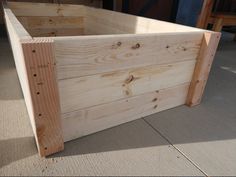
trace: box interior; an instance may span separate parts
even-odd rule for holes
[[[57,4],[35,3],[24,3],[8,2],[8,6],[23,26],[28,32],[32,37],[68,36],[96,35],[127,34],[135,34],[158,33],[188,32],[196,31],[200,31],[200,29],[193,28],[156,20],[120,13],[101,9],[98,9],[80,5],[67,5]]]

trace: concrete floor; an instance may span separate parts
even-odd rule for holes
[[[232,41],[232,36],[224,33],[224,37],[221,41],[206,90],[202,104],[191,109],[187,107],[183,106],[156,114],[110,129],[82,138],[66,143],[64,151],[46,158],[40,158],[38,155],[29,121],[17,76],[10,47],[6,39],[0,39],[0,156],[0,175],[44,175],[147,175],[198,176],[210,175],[208,176],[236,175],[236,43]]]

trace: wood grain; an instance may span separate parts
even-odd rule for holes
[[[18,20],[13,13],[11,9],[8,8],[7,4],[3,2],[4,16],[5,21],[8,28],[10,28],[11,31],[15,34],[15,38],[17,38],[14,40],[25,39],[30,39],[31,37],[29,33],[27,32],[23,26]],[[9,33],[8,33],[9,35],[11,34]]]
[[[208,78],[209,74],[212,64],[218,45],[220,38],[221,34],[216,32],[205,32],[200,51],[195,68],[194,74],[191,83],[186,104],[186,105],[190,106],[194,106],[200,104],[203,94]]]
[[[73,28],[83,28],[84,26],[84,17],[71,17],[65,16],[67,17],[61,16],[43,17],[36,16],[29,17],[31,16],[21,16],[16,18],[18,18],[18,19],[25,28],[30,29],[37,29],[59,28],[66,28],[64,29]]]
[[[118,125],[127,122],[152,114],[168,109],[184,104],[188,93],[189,83],[184,83],[186,84],[176,86],[171,88],[161,90],[153,92],[149,92],[144,94],[116,101],[109,103],[91,107],[68,113],[62,115],[62,123],[64,135],[64,140],[67,141],[77,138]]]
[[[39,147],[39,152],[41,156],[46,156],[64,149],[64,144],[61,125],[60,112],[60,107],[58,90],[55,72],[55,65],[53,49],[53,41],[47,38],[39,40],[29,40],[22,42],[22,47],[25,60],[25,65],[27,72],[28,82],[33,106],[34,118],[36,130],[36,134]]]
[[[102,9],[98,9],[90,7],[86,7],[86,20],[85,24],[87,29],[90,31],[99,30],[101,33],[100,27],[104,26],[108,26],[125,32],[130,34],[151,33],[158,33],[177,32],[187,32],[202,31],[199,29],[185,26],[167,22],[152,19],[130,15],[122,13],[106,10]],[[96,22],[101,24],[103,24],[94,29],[93,27],[94,25],[90,26],[92,22]],[[87,26],[86,22],[88,22]]]
[[[194,69],[195,63],[195,59],[190,61],[180,62],[176,63],[161,65],[156,65],[127,70],[119,71],[107,72],[109,73],[95,75],[76,78],[63,80],[58,81],[61,104],[62,113],[65,113],[92,106],[106,103],[133,96],[166,88],[192,81],[191,80]]]
[[[25,102],[29,116],[34,135],[35,135],[37,146],[39,147],[36,134],[36,129],[34,117],[34,113],[29,84],[25,63],[25,61],[22,49],[21,40],[28,39],[28,40],[32,39],[31,37],[19,22],[12,12],[9,8],[7,8],[6,4],[3,4],[4,11],[5,23],[7,28],[9,40],[10,42],[14,57],[15,64],[18,76],[21,86],[21,87],[24,97]]]
[[[52,41],[49,39],[45,39],[40,41],[34,40],[31,37],[8,8],[4,8],[5,18],[13,53],[18,75],[23,92],[28,112],[38,148],[41,156],[45,156],[63,149],[64,148],[64,144],[61,127],[60,114],[60,107],[55,76],[55,68]]]
[[[84,29],[82,28],[45,28],[41,29],[43,28],[31,29],[30,28],[26,30],[32,35],[30,36],[37,37],[48,37],[65,36],[79,36],[84,35]]]
[[[132,35],[85,36],[81,37],[70,37],[54,38],[55,42],[55,54],[57,62],[57,69],[58,79],[63,79],[75,77],[84,76],[101,73],[144,66],[160,64],[171,63],[180,61],[193,60],[197,58],[202,39],[203,33],[196,32],[198,33],[183,33],[182,35],[176,34],[168,34]],[[140,47],[135,48],[136,45]]]
[[[84,6],[80,5],[70,5],[60,4],[40,3],[20,2],[7,2],[7,4],[16,16],[79,16],[77,17],[86,15],[85,14],[85,11]]]

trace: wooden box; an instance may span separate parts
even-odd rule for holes
[[[220,33],[213,32],[150,19],[78,5],[65,5],[10,2],[4,5],[5,20],[23,93],[40,155],[45,156],[63,150],[65,142],[117,125],[184,104],[192,106],[200,103],[214,56],[220,37]]]

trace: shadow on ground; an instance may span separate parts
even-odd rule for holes
[[[0,168],[11,163],[15,161],[29,157],[35,154],[37,154],[37,151],[35,143],[34,137],[22,137],[20,138],[11,138],[13,139],[0,140]]]
[[[16,70],[12,53],[11,48],[9,44],[7,39],[1,39],[0,46],[0,91],[0,100],[16,100],[23,99],[23,97],[19,81]]]

